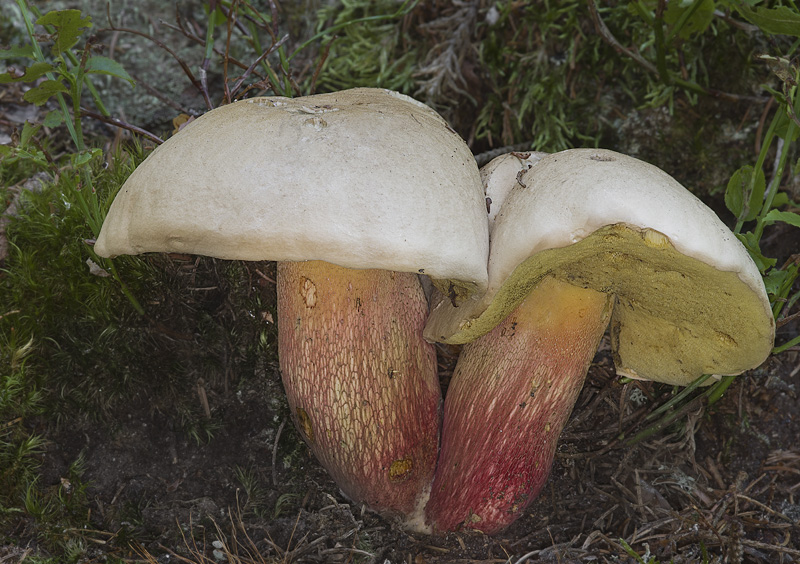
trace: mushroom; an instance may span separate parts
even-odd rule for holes
[[[432,479],[438,447],[441,405],[434,347],[421,337],[428,309],[419,275],[425,275],[456,303],[486,289],[488,240],[483,191],[477,166],[466,144],[435,111],[407,96],[381,89],[356,89],[301,98],[266,97],[243,100],[208,112],[156,149],[131,175],[114,199],[94,249],[101,256],[155,252],[194,253],[225,259],[277,261],[278,341],[280,368],[294,422],[312,451],[347,496],[385,514],[407,516],[417,510]]]
[[[744,247],[711,210],[662,170],[641,161],[607,150],[577,149],[550,155],[504,155],[481,171],[489,198],[505,202],[490,218],[489,288],[487,292],[456,307],[442,296],[434,307],[424,333],[429,340],[464,345],[445,398],[441,453],[425,517],[435,530],[448,531],[463,527],[494,533],[513,522],[537,495],[549,474],[558,437],[571,411],[597,347],[609,322],[612,354],[619,375],[685,386],[703,374],[734,375],[760,365],[772,350],[774,322],[761,277]]]

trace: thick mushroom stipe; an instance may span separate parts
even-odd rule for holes
[[[558,439],[576,400],[591,361],[609,320],[611,299],[608,295],[547,277],[492,331],[463,348],[446,396],[440,458],[426,511],[427,522],[437,531],[450,531],[465,528],[476,529],[491,535],[513,522],[538,494],[549,474]]]
[[[408,515],[413,513],[431,482],[436,461],[441,404],[434,348],[421,337],[427,313],[427,303],[417,274],[377,270],[352,270],[321,261],[278,263],[278,318],[280,368],[294,421],[312,451],[347,496],[387,515]]]

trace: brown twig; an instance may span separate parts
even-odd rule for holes
[[[114,25],[110,16],[110,9],[107,4],[107,17],[109,24],[109,28],[98,30],[98,32],[111,31],[128,33],[142,37],[152,42],[173,57],[178,63],[192,84],[203,96],[206,105],[209,110],[213,108],[213,106],[207,92],[203,90],[202,84],[197,79],[194,75],[186,62],[181,58],[170,48],[166,44],[154,37],[146,33],[137,30],[126,28],[119,28]]]
[[[794,525],[795,521],[786,515],[782,513],[778,512],[774,510],[768,506],[752,498],[734,491],[734,496],[760,508],[761,509],[771,514]]]
[[[253,72],[256,66],[269,55],[279,48],[289,39],[289,35],[285,34],[278,42],[274,43],[270,48],[265,51],[247,68],[234,85],[230,92],[231,99],[237,92],[241,86],[241,85]]]
[[[204,44],[204,40],[200,38],[190,31],[183,27],[174,25],[167,22],[162,22],[163,25],[169,29],[182,33],[186,38],[199,44]],[[247,65],[232,57],[228,56],[225,60],[242,69],[246,69]],[[218,55],[225,57],[225,53],[214,47],[214,52]]]
[[[320,55],[319,61],[317,65],[313,74],[308,94],[312,95],[314,94],[318,77],[328,57],[331,48],[334,42],[339,36],[333,36],[329,42],[325,45]]]
[[[174,558],[182,562],[189,564],[196,564],[195,561],[186,558],[178,554],[171,549],[158,542],[158,547],[167,552]]]
[[[776,320],[776,327],[779,328],[796,320],[800,318],[800,311],[794,313]]]
[[[211,61],[210,57],[204,55],[203,60],[199,68],[200,82],[204,99],[208,100],[210,99],[208,91],[208,71]],[[217,0],[209,0],[209,20],[213,19],[213,15],[216,10]],[[176,18],[178,13],[178,8],[176,2]],[[213,44],[213,28],[211,40]],[[208,51],[204,51],[205,54]]]
[[[183,106],[162,93],[142,79],[142,78],[132,72],[128,72],[136,82],[137,86],[143,87],[147,92],[160,101],[178,112],[196,116],[198,112]]]
[[[257,268],[254,268],[254,270],[258,276],[262,278],[264,280],[269,282],[273,284],[277,284],[277,282],[273,279],[262,272]]]
[[[276,433],[273,445],[272,458],[272,478],[273,486],[277,487],[278,485],[277,472],[276,467],[277,457],[278,443],[283,430],[287,420],[288,419],[284,418],[279,427]]]
[[[271,30],[268,26],[267,28],[270,32],[272,37],[274,41],[278,34],[279,29],[278,28],[279,17],[278,16],[278,8],[275,0],[269,0],[270,9],[272,24]]]
[[[228,21],[232,23],[245,37],[250,37],[250,34],[246,27],[245,28],[237,18],[233,18],[230,16],[234,13],[225,6],[221,4],[217,8],[222,11]]]
[[[204,414],[207,419],[211,419],[211,413],[207,393],[206,394],[204,379],[199,377],[196,384],[196,389]]]
[[[779,552],[798,557],[800,557],[800,550],[798,550],[778,545],[765,543],[748,539],[741,539],[740,542],[744,545],[763,550]]]
[[[216,48],[214,48],[214,52],[223,57],[227,64],[229,62],[245,70],[247,74],[255,74],[259,79],[258,85],[268,82],[268,78],[255,71],[256,64],[248,66]],[[175,16],[178,22],[178,26],[176,26],[166,23],[164,25],[183,34],[187,38],[199,44],[204,45],[205,41],[190,30],[188,30],[179,16]],[[270,54],[275,49],[281,46],[288,37],[281,39],[276,46],[276,41],[272,29],[265,26],[260,26],[266,28],[272,37],[273,45],[269,50]],[[296,83],[288,73],[284,73],[292,85],[293,88],[299,95],[300,91]],[[259,58],[259,62],[263,61],[269,68],[269,62],[263,58]],[[244,91],[246,92],[253,86],[251,85]],[[231,93],[226,99],[230,100],[232,95]]]
[[[80,108],[82,116],[87,116],[107,124],[136,133],[143,136],[160,145],[160,144],[164,143],[164,140],[152,133],[137,126],[128,123],[116,118],[103,116],[103,115],[83,107]]]
[[[230,50],[232,34],[232,26],[239,23],[235,16],[236,16],[236,12],[224,10],[224,6],[221,6],[226,17],[226,37],[222,71],[223,73],[223,80],[222,80],[224,99],[225,103],[230,103],[232,100],[232,95],[229,88],[228,81],[228,62],[230,55]]]

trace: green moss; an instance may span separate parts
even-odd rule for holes
[[[75,198],[81,186],[65,171],[56,182],[45,186],[40,192],[21,192],[18,209],[7,230],[10,253],[0,273],[0,471],[0,536],[19,528],[20,518],[33,520],[28,532],[38,538],[44,548],[77,560],[86,548],[79,536],[62,532],[86,526],[89,503],[85,498],[79,459],[66,474],[70,485],[50,486],[39,481],[39,462],[47,447],[43,436],[32,431],[34,421],[38,421],[37,429],[58,425],[73,427],[85,420],[102,421],[112,432],[119,424],[118,413],[135,403],[171,414],[172,425],[200,443],[208,440],[221,423],[214,410],[208,418],[196,394],[199,378],[210,394],[236,386],[236,379],[255,376],[258,363],[275,362],[275,333],[263,320],[275,311],[271,285],[254,271],[270,276],[270,265],[181,256],[121,257],[113,261],[122,282],[144,307],[145,315],[139,315],[115,278],[105,275],[112,264],[92,253],[92,232]],[[134,147],[131,154],[118,154],[106,169],[98,162],[91,172],[100,209],[106,209],[117,188],[144,155]],[[10,168],[4,174],[18,174]]]
[[[556,3],[532,4],[521,8],[510,2],[502,4],[495,24],[485,23],[484,35],[479,47],[479,60],[488,75],[489,94],[481,106],[475,125],[475,139],[487,139],[492,146],[529,142],[532,149],[558,151],[580,143],[594,145],[599,127],[596,108],[589,109],[602,79],[602,73],[597,71],[599,55],[596,43],[584,33],[579,19],[584,9],[582,1]]]

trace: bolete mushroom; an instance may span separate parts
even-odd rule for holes
[[[477,167],[467,146],[436,112],[407,96],[380,89],[356,89],[301,98],[266,97],[243,100],[208,112],[156,149],[132,174],[115,198],[94,248],[101,257],[162,251],[200,254],[225,259],[278,261],[277,286],[280,367],[294,422],[316,456],[347,496],[385,514],[408,515],[418,508],[431,481],[437,453],[442,405],[434,348],[421,337],[428,307],[418,276],[426,275],[456,303],[486,289],[488,241],[483,192]]]
[[[710,209],[666,173],[642,161],[606,150],[576,149],[546,156],[504,155],[482,170],[488,196],[503,207],[490,212],[489,288],[486,294],[455,307],[445,296],[435,305],[424,333],[431,340],[464,345],[446,396],[440,457],[426,514],[430,526],[441,532],[466,527],[493,534],[514,521],[538,494],[549,473],[558,437],[567,420],[609,319],[613,360],[620,375],[685,386],[703,374],[734,375],[759,365],[769,355],[774,339],[774,321],[759,272],[743,246]]]

